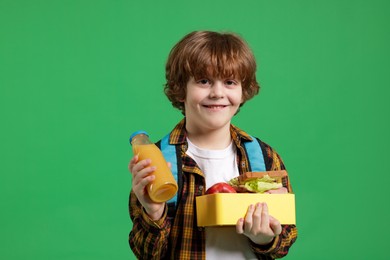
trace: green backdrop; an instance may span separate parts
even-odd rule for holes
[[[234,119],[234,123],[272,145],[281,155],[288,169],[296,196],[299,237],[286,259],[386,259],[389,228],[388,171],[389,117],[390,4],[387,0],[270,1],[261,0],[171,1],[79,0],[48,1],[0,0],[0,111],[1,115],[0,214],[0,259],[134,259],[127,242],[127,237],[132,225],[128,215],[127,202],[131,181],[127,166],[131,155],[128,137],[133,130],[146,129],[156,141],[169,131],[181,117],[180,111],[173,109],[163,93],[164,66],[170,47],[189,31],[202,29],[237,32],[247,40],[255,53],[259,65],[258,78],[262,88],[260,95],[248,102]]]

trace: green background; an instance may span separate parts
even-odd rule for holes
[[[146,129],[155,141],[171,130],[181,117],[180,112],[172,108],[163,92],[165,60],[172,45],[188,32],[201,29],[237,32],[247,40],[256,55],[259,66],[258,78],[262,88],[260,95],[248,102],[234,119],[234,123],[273,146],[281,155],[289,171],[296,198],[299,237],[286,259],[386,259],[389,232],[388,159],[389,134],[390,4],[385,0],[272,1],[258,0],[177,1],[83,0],[42,1],[0,0],[0,111],[1,115],[0,156],[0,259],[133,259],[126,239],[132,224],[128,216],[127,201],[131,183],[127,167],[131,155],[128,137],[133,130]]]

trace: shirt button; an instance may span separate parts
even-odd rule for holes
[[[201,184],[198,188],[198,196],[199,196],[203,194],[202,192],[204,188],[203,184],[202,186]]]

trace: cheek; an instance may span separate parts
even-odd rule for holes
[[[234,103],[238,105],[242,104],[244,101],[244,97],[242,91],[240,91],[236,93]]]
[[[206,97],[207,99],[207,94],[206,94],[200,89],[199,89],[195,91],[188,91],[188,92],[185,99],[186,102],[189,103],[193,104],[202,102]]]
[[[243,94],[241,97],[240,104],[244,103],[246,99]]]

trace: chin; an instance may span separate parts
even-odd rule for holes
[[[226,125],[230,125],[230,120],[212,120],[205,123],[206,127],[210,128],[208,129],[212,129],[214,130],[222,128],[226,126]]]

